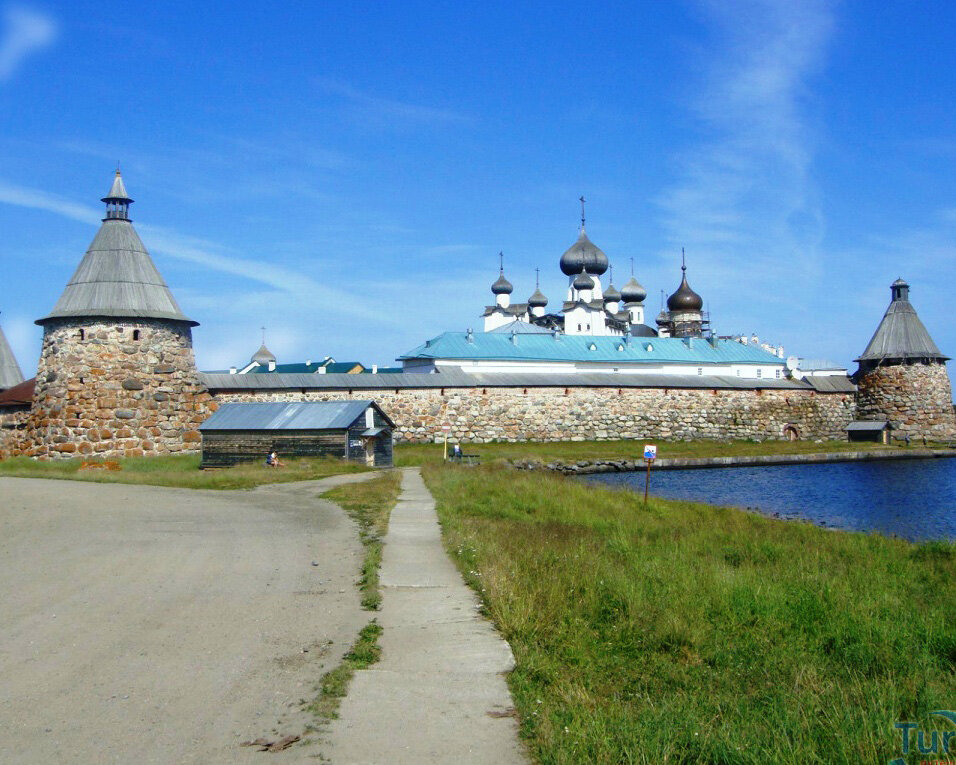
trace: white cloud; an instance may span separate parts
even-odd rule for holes
[[[676,258],[681,245],[686,245],[692,283],[716,294],[733,289],[740,305],[754,305],[748,298],[762,300],[796,279],[809,285],[821,273],[820,247],[825,225],[811,171],[817,133],[807,108],[811,80],[824,64],[834,22],[829,4],[821,0],[792,3],[758,0],[730,3],[713,0],[701,4],[716,43],[702,53],[702,80],[689,108],[696,120],[698,139],[676,157],[679,181],[658,199]],[[731,321],[750,320],[730,312],[724,316]],[[740,279],[742,272],[758,278]],[[725,332],[737,327],[717,327]]]
[[[3,8],[3,35],[0,39],[0,82],[11,79],[23,62],[32,54],[52,44],[57,36],[57,24],[53,18],[38,11],[22,6],[10,6]]]
[[[138,224],[138,228],[151,251],[198,265],[210,270],[234,275],[266,285],[282,293],[281,302],[286,305],[314,303],[323,305],[348,316],[381,322],[382,318],[379,312],[353,300],[354,290],[329,288],[303,273],[264,261],[241,257],[213,243],[154,225]],[[0,181],[0,202],[50,212],[79,222],[96,224],[103,215],[94,209],[42,191],[19,186]]]
[[[394,99],[375,96],[359,90],[348,84],[334,80],[319,78],[316,82],[317,87],[328,94],[340,97],[365,119],[390,124],[396,119],[408,122],[450,124],[469,122],[470,118],[454,110],[411,103]]]

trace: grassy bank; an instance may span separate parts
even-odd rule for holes
[[[37,461],[23,457],[0,460],[0,476],[59,479],[132,484],[141,484],[198,489],[244,489],[266,484],[318,479],[338,474],[368,471],[365,466],[335,458],[297,459],[282,460],[286,467],[270,468],[260,463],[249,464],[213,471],[199,471],[200,455],[179,455],[181,456],[124,458],[110,461],[120,469],[114,470],[82,468],[83,460],[78,459],[47,461]]]
[[[846,451],[870,451],[890,448],[876,444],[862,443],[851,444],[844,440],[817,443],[809,441],[734,441],[722,442],[701,440],[687,442],[649,439],[645,440],[526,443],[491,443],[462,445],[466,454],[477,454],[486,462],[520,459],[571,462],[581,460],[606,459],[641,459],[645,442],[658,444],[658,457],[712,457],[799,454]],[[395,445],[395,465],[400,466],[440,464],[443,458],[442,444],[416,444],[400,443]]]
[[[585,486],[559,476],[486,467],[474,469],[428,466],[422,471],[436,498],[448,547],[514,650],[518,666],[509,678],[523,733],[536,760],[545,763],[877,763],[901,756],[897,720],[915,720],[925,729],[940,726],[928,713],[956,704],[956,545],[935,543],[919,546],[879,536],[826,531],[809,525],[774,520],[728,508],[655,500],[645,509],[632,493]]]
[[[381,595],[378,584],[384,537],[387,531],[389,517],[399,495],[401,486],[401,475],[397,470],[362,483],[346,485],[326,492],[321,496],[338,504],[358,523],[365,552],[360,583],[362,594],[362,607],[368,610],[378,610],[381,604]]]

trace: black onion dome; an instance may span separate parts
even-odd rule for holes
[[[621,296],[624,303],[642,303],[647,295],[646,289],[632,276],[624,286],[621,291]]]
[[[272,352],[263,344],[257,352],[252,356],[251,361],[264,365],[275,362],[276,358]]]
[[[592,274],[600,276],[606,272],[609,266],[608,258],[603,251],[591,242],[582,227],[578,240],[560,257],[560,268],[565,275],[570,276],[580,273],[583,269]]]
[[[573,282],[573,288],[577,290],[589,290],[594,288],[594,280],[588,275],[586,271],[582,268],[580,272]]]
[[[692,290],[689,285],[686,278],[686,269],[682,269],[683,273],[682,277],[682,281],[677,291],[670,296],[667,301],[667,306],[670,311],[698,311],[702,309],[703,305],[703,301],[702,297]]]
[[[622,295],[611,283],[604,292],[604,303],[616,302],[620,302]]]
[[[533,308],[536,307],[544,307],[548,305],[548,300],[545,295],[541,292],[539,288],[537,288],[528,300],[528,305]]]
[[[493,284],[491,288],[493,294],[497,295],[506,294],[510,295],[513,291],[513,286],[505,277],[502,270],[498,279]]]

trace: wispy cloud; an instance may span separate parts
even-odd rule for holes
[[[3,30],[0,40],[0,82],[10,80],[22,64],[30,55],[52,44],[57,35],[57,24],[51,16],[23,6],[9,5],[2,10]]]
[[[793,275],[797,268],[811,275],[818,267],[818,250],[825,228],[811,171],[817,134],[807,108],[811,80],[824,64],[834,22],[829,2],[814,0],[796,3],[756,0],[731,3],[711,0],[700,5],[716,42],[702,53],[702,82],[690,105],[699,138],[677,156],[679,181],[660,198],[665,226],[675,246],[686,245],[692,262],[710,287],[736,284],[744,268],[760,271],[763,289]]]
[[[341,81],[319,78],[316,82],[316,87],[321,91],[333,96],[338,96],[358,112],[363,118],[380,122],[390,122],[397,120],[408,122],[438,124],[450,124],[471,122],[469,117],[452,109],[423,105],[369,94]]]
[[[315,303],[333,307],[338,312],[352,317],[382,322],[382,317],[378,312],[354,299],[354,291],[330,288],[307,275],[261,259],[244,258],[211,242],[179,233],[163,227],[145,224],[136,224],[152,251],[197,265],[207,269],[237,276],[269,286],[280,293],[278,300],[286,305]],[[42,191],[23,187],[0,181],[0,203],[47,211],[80,222],[94,224],[101,219],[102,213],[94,209]]]

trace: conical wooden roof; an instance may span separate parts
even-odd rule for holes
[[[892,299],[877,329],[863,353],[856,361],[884,361],[914,359],[933,359],[945,361],[949,358],[943,355],[934,342],[908,299],[909,285],[899,279],[891,285]]]
[[[0,326],[0,390],[5,390],[21,383],[24,379],[23,375],[10,346]]]
[[[103,220],[101,227],[82,260],[53,309],[47,316],[37,320],[37,324],[60,318],[119,317],[164,319],[184,322],[194,326],[198,324],[184,315],[159,272],[129,219],[124,217],[109,217]],[[107,199],[128,198],[118,174]],[[113,197],[114,192],[123,196]]]

